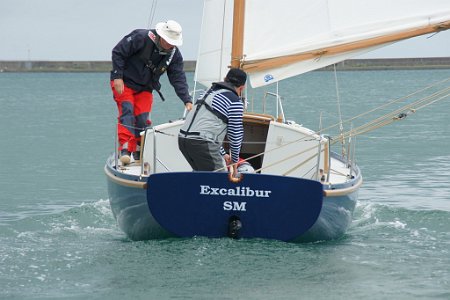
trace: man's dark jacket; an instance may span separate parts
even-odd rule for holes
[[[160,86],[159,79],[164,72],[167,72],[169,80],[179,98],[185,103],[192,102],[189,92],[185,74],[183,67],[183,58],[178,48],[175,48],[167,53],[160,50],[156,44],[156,40],[159,38],[154,30],[140,29],[136,29],[128,35],[123,38],[112,50],[112,61],[113,69],[111,72],[111,80],[122,78],[128,87],[138,92],[147,91],[160,90]]]

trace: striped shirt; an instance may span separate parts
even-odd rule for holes
[[[229,142],[229,146],[231,153],[231,158],[233,163],[237,163],[239,159],[239,155],[242,142],[243,138],[243,125],[242,121],[244,108],[243,103],[236,93],[231,91],[227,91],[214,95],[212,102],[212,108],[224,116],[228,119],[227,133],[227,137]],[[225,151],[221,147],[221,154],[224,155]]]
[[[229,143],[230,143],[231,159],[236,164],[239,160],[239,153],[241,149],[242,140],[244,136],[244,129],[242,123],[242,117],[244,113],[244,105],[239,97],[235,94],[231,92],[226,92],[219,94],[215,95],[212,102],[212,107],[217,111],[226,117],[227,117],[228,121],[227,135]]]

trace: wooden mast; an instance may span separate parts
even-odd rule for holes
[[[245,0],[234,0],[233,24],[232,46],[231,61],[231,67],[236,68],[241,68],[241,64],[243,57],[244,24],[245,20]]]

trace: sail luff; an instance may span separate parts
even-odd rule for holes
[[[291,55],[281,56],[267,59],[243,61],[242,63],[242,67],[245,71],[250,73],[262,71],[302,61],[314,59],[319,59],[323,56],[334,55],[351,51],[368,48],[398,41],[430,33],[442,31],[446,30],[450,28],[450,21],[446,21],[440,23],[417,28],[376,37],[348,43],[341,44],[333,46]]]
[[[243,46],[244,38],[243,34],[244,30],[245,14],[245,0],[234,0],[233,24],[233,32],[232,45],[231,62],[231,66],[235,68],[241,68],[241,62],[243,58]]]

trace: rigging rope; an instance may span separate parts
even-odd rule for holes
[[[157,0],[153,0],[152,3],[148,20],[147,28],[150,29],[151,25],[152,26],[156,10],[157,4]]]
[[[409,115],[425,107],[450,96],[450,87],[447,87],[428,96],[420,99],[410,104],[405,105],[402,107],[380,117],[364,124],[343,134],[345,139],[346,138],[366,133],[390,124],[396,121],[403,120]]]
[[[338,136],[331,138],[331,144],[337,143],[340,139],[344,140],[358,135],[366,133],[404,119],[409,115],[436,102],[446,98],[450,96],[450,86],[442,89],[428,96],[419,99],[409,104],[403,106],[393,111],[346,132],[343,131],[343,124],[349,122],[353,121],[375,111],[383,109],[390,105],[403,101],[440,84],[450,81],[450,78],[448,78],[403,97],[394,100],[366,112],[344,121],[340,117],[340,122],[331,126],[300,138],[266,151],[254,155],[245,159],[245,162],[295,143],[311,141],[321,142],[320,133],[340,125],[341,132]],[[314,146],[288,156],[254,171],[257,172],[281,163],[312,150],[318,146]],[[282,175],[287,175],[294,171],[320,154],[316,153],[305,160],[294,166]],[[154,129],[154,132],[171,136],[173,135]],[[257,144],[261,142],[244,142],[251,144]],[[214,171],[226,170],[225,167]],[[340,104],[338,99],[339,106]]]
[[[447,87],[428,96],[422,98],[404,106],[376,119],[366,123],[356,128],[346,132],[342,131],[338,136],[332,138],[332,144],[335,144],[340,139],[344,140],[358,135],[366,133],[385,126],[399,120],[406,118],[409,114],[414,113],[418,110],[450,96],[450,87]],[[342,122],[342,118],[339,123],[318,131],[314,134],[319,134],[327,129],[333,128],[346,122],[350,122],[367,114],[381,109],[398,102],[405,100],[414,96],[421,92],[425,91],[440,84],[450,81],[450,77],[437,83],[431,85],[408,95],[394,100],[369,111]],[[273,149],[255,155],[245,159],[247,161],[265,154],[272,151],[277,150],[288,145],[299,142],[304,141],[306,137],[289,142]],[[292,155],[291,155],[255,171],[259,171],[280,163],[311,150],[315,147],[313,147]],[[289,170],[286,174],[290,173],[302,165],[304,163],[300,163]],[[307,159],[308,162],[312,157]],[[313,137],[312,133],[309,137]],[[224,168],[217,170],[218,171]]]
[[[396,99],[393,100],[380,106],[375,108],[356,116],[346,120],[342,122],[345,123],[349,123],[355,120],[363,117],[378,110],[380,110],[389,106],[400,102],[417,95],[418,94],[425,91],[444,83],[450,81],[450,78],[448,78],[421,89],[403,97]],[[325,131],[329,130],[338,126],[341,123],[337,123],[326,128],[320,130],[316,133],[321,133]]]

